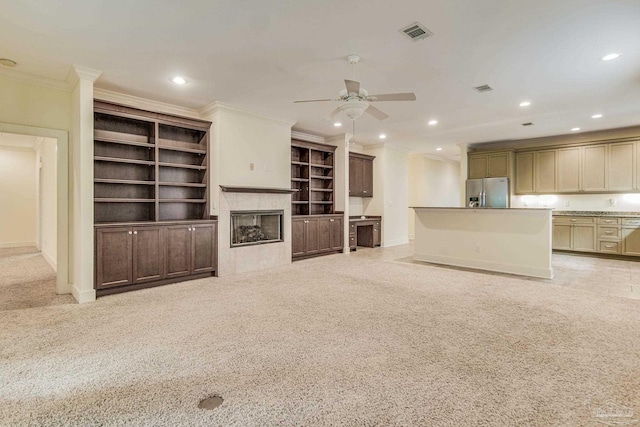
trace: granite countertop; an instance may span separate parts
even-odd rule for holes
[[[553,214],[555,216],[607,216],[620,217],[635,218],[640,217],[640,212],[603,211],[555,211],[554,209]]]

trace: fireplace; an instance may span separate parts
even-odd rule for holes
[[[264,244],[278,242],[283,242],[283,210],[275,211],[231,211],[231,248],[235,247]]]

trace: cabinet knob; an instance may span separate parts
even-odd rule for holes
[[[139,233],[136,231],[134,231],[133,234],[136,235]]]
[[[188,231],[191,231],[191,227],[188,227]]]
[[[334,219],[330,219],[330,222],[334,222]]]
[[[128,231],[128,234],[131,235],[132,233],[132,231]]]
[[[367,191],[365,190],[363,190],[363,193],[367,193]]]

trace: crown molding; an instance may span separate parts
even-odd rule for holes
[[[19,82],[42,87],[52,89],[68,92],[71,90],[66,80],[60,80],[28,73],[13,69],[10,69],[2,67],[0,70],[0,77]]]
[[[79,80],[88,80],[93,83],[99,78],[102,73],[102,71],[97,70],[86,67],[74,65],[70,68],[66,78],[66,83],[69,89],[73,89],[77,84]]]
[[[94,98],[101,100],[129,106],[140,109],[181,116],[200,119],[201,117],[198,110],[190,108],[148,99],[100,88],[94,88]]]
[[[438,156],[433,154],[425,153],[413,153],[408,155],[410,156],[408,157],[421,158],[425,158],[433,160],[445,162],[450,163],[460,163],[460,161],[458,160],[452,159],[445,157]]]
[[[323,143],[327,140],[324,138],[319,136],[306,133],[292,130],[291,133],[291,138],[294,139],[310,142],[321,143]]]
[[[199,110],[200,117],[207,117],[215,114],[221,111],[227,111],[242,114],[248,116],[276,122],[292,127],[297,122],[295,121],[279,117],[265,114],[233,106],[217,101],[205,106]]]

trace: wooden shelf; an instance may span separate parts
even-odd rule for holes
[[[206,199],[159,199],[160,204],[161,203],[199,203],[203,204],[206,203]]]
[[[94,140],[98,141],[115,143],[119,144],[130,145],[153,148],[155,144],[149,143],[149,137],[141,135],[131,134],[119,132],[96,129],[94,131]]]
[[[99,203],[154,203],[156,199],[144,199],[124,198],[94,198],[94,202]]]
[[[205,170],[207,169],[207,166],[203,166],[186,164],[171,163],[165,162],[158,162],[159,166],[164,167],[180,168],[184,169]]]
[[[309,179],[307,178],[291,178],[291,181],[294,182],[309,182]]]
[[[185,187],[202,188],[206,188],[208,184],[198,183],[174,182],[160,182],[159,184],[160,186],[175,187]]]
[[[333,201],[310,201],[310,204],[323,205],[328,205],[333,204]]]
[[[165,142],[169,140],[162,139],[158,139],[158,145],[160,149],[167,150],[183,152],[199,154],[204,154],[208,153],[206,149],[198,148],[192,148],[170,145]]]
[[[303,204],[307,204],[310,202],[308,201],[292,201],[292,204],[297,204],[301,205]]]
[[[319,179],[332,180],[335,178],[326,176],[319,176],[313,175],[309,177],[312,179]]]
[[[295,161],[291,161],[291,164],[296,165],[305,166],[309,166],[309,163],[307,162]]]
[[[94,161],[101,161],[118,163],[135,164],[151,166],[155,165],[155,161],[149,161],[133,159],[121,158],[108,157],[100,156],[94,156]]]
[[[333,166],[329,165],[317,164],[309,164],[309,166],[318,168],[333,169]]]
[[[114,184],[137,185],[155,185],[154,181],[129,180],[111,179],[101,179],[97,178],[93,180],[95,183]]]
[[[325,189],[311,188],[310,191],[319,192],[332,192],[335,190],[331,189]]]

